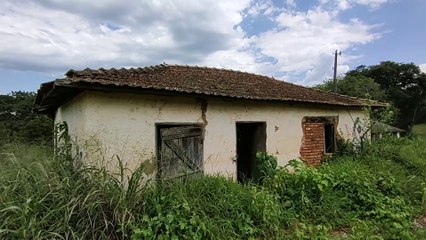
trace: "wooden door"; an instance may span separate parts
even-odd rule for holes
[[[174,127],[160,128],[159,160],[158,172],[161,179],[168,179],[175,178],[191,174],[202,173],[203,169],[203,130],[202,126],[178,126]]]

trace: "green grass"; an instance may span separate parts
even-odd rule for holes
[[[103,169],[69,168],[69,156],[54,158],[51,150],[44,147],[14,143],[0,145],[0,239],[238,239],[335,239],[344,238],[342,233],[353,239],[422,239],[425,235],[424,229],[414,229],[411,224],[416,215],[426,214],[426,138],[384,140],[367,147],[362,154],[338,157],[318,168],[307,167],[296,161],[291,163],[295,172],[290,172],[284,167],[263,179],[261,184],[250,183],[242,185],[220,176],[205,176],[165,182],[153,182],[143,188],[142,166],[130,176],[113,177]]]
[[[50,150],[38,146],[17,144],[1,145],[0,174],[0,238],[5,239],[116,239],[125,238],[129,228],[136,202],[133,198],[140,197],[138,191],[134,191],[130,197],[127,191],[123,190],[121,182],[110,176],[103,170],[93,170],[85,169],[78,171],[67,169],[61,159],[54,159]]]
[[[426,137],[426,123],[422,123],[424,124],[417,124],[413,126],[413,134],[416,136],[421,136]]]

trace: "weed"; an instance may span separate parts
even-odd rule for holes
[[[116,158],[120,167],[119,176],[113,176],[104,168],[86,168],[75,155],[78,151],[68,137],[66,124],[56,130],[58,141],[54,152],[44,147],[11,143],[0,145],[0,238],[5,239],[203,239],[324,239],[337,238],[364,239],[422,239],[425,230],[412,228],[413,219],[417,213],[424,216],[426,196],[425,180],[426,170],[426,139],[386,139],[364,147],[364,151],[357,154],[343,154],[317,168],[308,167],[298,160],[291,161],[289,166],[276,168],[276,158],[265,153],[257,154],[260,164],[257,183],[249,183],[242,185],[220,176],[201,176],[170,181],[157,181],[146,185],[143,165],[128,176],[120,158]]]
[[[275,173],[277,168],[277,158],[274,156],[265,152],[258,152],[256,155],[257,162],[253,178],[254,182],[259,183],[261,183],[265,177],[271,177],[276,174]]]

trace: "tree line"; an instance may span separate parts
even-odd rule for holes
[[[391,124],[406,130],[410,133],[414,124],[426,122],[426,74],[422,72],[418,66],[413,63],[400,63],[389,61],[384,61],[379,64],[368,66],[362,65],[346,73],[344,77],[339,78],[337,82],[337,93],[357,97],[370,99],[390,103],[393,107],[395,113],[395,121]],[[316,88],[327,91],[334,91],[333,80],[326,80],[323,84],[317,85]]]
[[[51,145],[53,140],[53,120],[46,116],[38,114],[32,111],[36,95],[34,92],[15,91],[8,94],[0,94],[0,143],[16,141],[36,144]]]

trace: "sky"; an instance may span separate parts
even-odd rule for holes
[[[0,5],[0,93],[4,94],[14,91],[36,91],[41,83],[63,77],[68,69],[142,67],[164,63],[216,67],[251,72],[306,86],[314,86],[333,76],[334,51],[339,50],[337,71],[340,76],[360,65],[373,65],[388,60],[398,62],[415,63],[426,73],[426,0],[231,0],[76,0],[72,1],[50,0],[1,0]]]

